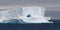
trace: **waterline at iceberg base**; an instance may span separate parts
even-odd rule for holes
[[[45,8],[36,6],[32,6],[30,7],[25,7],[13,9],[9,9],[0,11],[0,22],[3,23],[54,23],[50,21],[47,21],[51,19],[51,17],[46,17],[44,16],[45,10]]]

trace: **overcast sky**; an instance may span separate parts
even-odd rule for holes
[[[46,13],[45,14],[46,14],[46,16],[50,16],[56,19],[57,18],[57,19],[60,19],[60,0],[0,0],[0,9],[4,9],[4,8],[15,8],[15,7],[22,7],[22,6],[36,6],[37,5],[37,6],[42,6],[46,8]],[[55,17],[57,17],[55,18]]]

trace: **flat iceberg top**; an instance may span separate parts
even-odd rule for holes
[[[0,11],[0,22],[3,22],[5,19],[7,21],[11,19],[18,19],[22,19],[23,22],[30,23],[44,23],[42,22],[46,23],[44,22],[49,23],[48,19],[49,21],[50,19],[50,17],[44,17],[45,10],[46,9],[41,7],[35,6],[31,6],[33,7],[24,7],[15,9],[11,9],[10,11],[10,9],[5,11]],[[19,21],[20,21],[21,20],[19,20]]]

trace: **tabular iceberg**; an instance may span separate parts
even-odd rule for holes
[[[45,8],[39,7],[38,6],[32,6],[32,7],[22,7],[22,8],[17,8],[17,9],[9,9],[4,11],[0,11],[0,22],[4,22],[4,23],[6,22],[6,23],[9,23],[7,21],[11,20],[11,19],[18,19],[21,22],[21,20],[20,19],[22,19],[23,22],[25,22],[25,23],[54,23],[47,20],[50,20],[51,17],[45,17],[44,14],[45,13]],[[13,21],[15,21],[13,20]],[[6,21],[4,22],[4,21]]]

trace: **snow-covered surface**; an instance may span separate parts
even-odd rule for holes
[[[5,11],[0,11],[0,22],[3,22],[4,20],[17,19],[22,19],[24,21],[22,22],[31,23],[54,23],[52,22],[47,21],[50,20],[51,17],[44,17],[45,8],[34,6],[32,7],[25,7],[14,9],[9,9]],[[30,17],[28,17],[26,16],[30,15]]]

